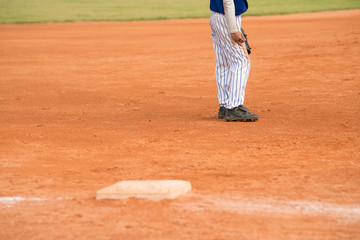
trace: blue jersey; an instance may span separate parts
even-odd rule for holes
[[[246,12],[248,8],[248,4],[247,0],[234,0],[235,8],[235,15],[240,15],[245,12]],[[212,11],[220,13],[225,14],[224,11],[223,0],[210,0],[210,8]]]

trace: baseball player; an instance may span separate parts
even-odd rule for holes
[[[250,66],[250,59],[246,50],[245,43],[245,38],[241,31],[242,13],[246,12],[248,8],[247,0],[210,0],[210,7],[211,11],[210,24],[212,32],[213,45],[216,57],[216,66],[215,71],[219,104],[219,109],[218,118],[228,121],[256,121],[259,117],[255,114],[250,113],[247,108],[243,106],[245,95],[246,84],[249,76]]]

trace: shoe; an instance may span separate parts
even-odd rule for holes
[[[238,121],[245,122],[256,121],[259,119],[258,115],[250,113],[246,107],[242,106],[240,106],[230,109],[226,109],[225,117],[224,117],[226,121]]]
[[[226,108],[222,106],[220,106],[219,109],[218,115],[218,119],[224,119],[225,118]]]

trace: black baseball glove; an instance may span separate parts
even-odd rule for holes
[[[247,50],[247,51],[250,56],[251,52],[251,48],[248,42],[247,36],[244,30],[242,29],[244,28],[241,28],[241,32],[245,38],[245,43]]]

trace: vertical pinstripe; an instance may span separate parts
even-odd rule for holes
[[[210,23],[212,33],[213,45],[216,57],[216,64],[215,71],[218,94],[219,104],[220,105],[230,109],[244,104],[246,84],[249,76],[250,68],[250,60],[246,58],[244,51],[238,44],[234,49],[224,15],[216,12],[211,12]],[[241,24],[242,16],[236,16],[236,20],[238,29],[241,29]]]

